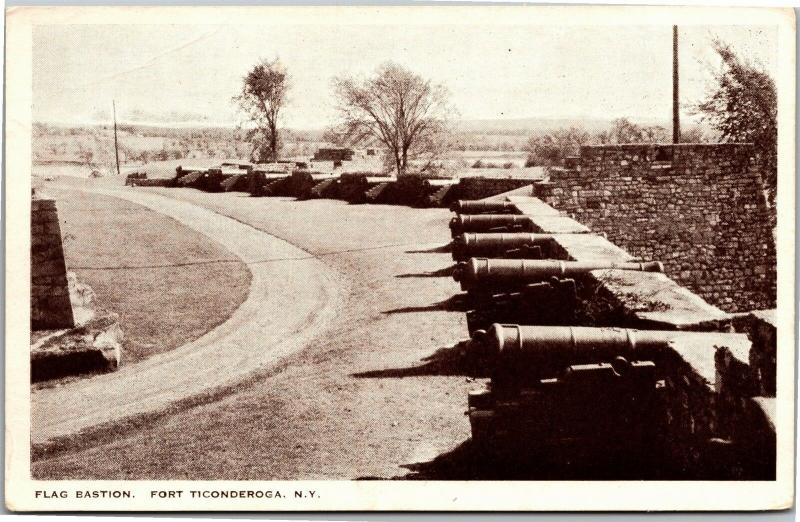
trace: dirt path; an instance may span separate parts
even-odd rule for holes
[[[189,203],[146,192],[96,188],[93,192],[125,199],[166,215],[218,242],[249,265],[252,275],[251,287],[247,299],[226,322],[196,340],[170,352],[154,356],[141,363],[122,368],[117,372],[75,382],[60,387],[38,390],[32,395],[32,441],[35,445],[57,437],[73,434],[90,427],[165,408],[171,403],[242,379],[250,373],[273,364],[279,359],[302,348],[322,331],[336,314],[341,302],[342,285],[341,276],[303,250],[243,223]]]

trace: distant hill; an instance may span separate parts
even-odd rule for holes
[[[575,126],[580,127],[590,132],[597,132],[610,128],[616,118],[593,118],[585,117],[563,118],[544,118],[530,117],[525,118],[491,119],[468,119],[451,121],[453,130],[460,133],[473,134],[506,135],[527,135]],[[235,126],[215,124],[208,122],[178,120],[172,123],[138,122],[119,122],[119,126],[127,130],[145,135],[168,134],[181,134],[193,131],[204,131],[216,134],[230,134],[235,132]],[[320,141],[325,129],[296,129],[286,128],[285,130],[302,139]],[[660,126],[670,130],[671,120],[663,118],[645,118],[631,117],[627,119],[633,123],[644,126]],[[76,123],[72,125],[63,123],[42,123],[38,124],[54,128],[109,127],[109,123],[95,122]],[[700,125],[695,120],[682,122],[685,127]]]
[[[528,118],[459,120],[453,123],[456,131],[474,133],[492,133],[505,134],[530,133],[536,131],[547,131],[574,126],[582,127],[588,131],[599,131],[610,128],[616,118],[603,119],[575,117],[577,118]],[[639,125],[650,126],[658,125],[667,128],[671,128],[671,121],[652,118],[627,118],[632,122]]]
[[[124,162],[148,162],[174,159],[241,158],[249,157],[252,147],[246,140],[243,131],[232,126],[172,124],[153,125],[138,123],[118,122],[120,156]],[[612,127],[614,119],[584,118],[516,118],[512,119],[491,119],[457,120],[453,122],[454,134],[451,149],[458,154],[469,151],[518,152],[526,150],[526,144],[531,136],[575,126],[594,134]],[[34,159],[39,162],[71,160],[86,163],[87,156],[95,163],[112,162],[114,141],[113,126],[107,122],[72,125],[60,123],[34,123],[32,141]],[[283,154],[288,157],[304,157],[312,154],[320,147],[327,146],[323,129],[283,129],[282,138],[284,145]],[[662,126],[668,134],[671,123],[663,120],[630,118],[631,122],[641,126]],[[694,124],[684,121],[683,130],[688,131]],[[705,128],[703,134],[713,137],[713,132]],[[482,159],[479,155],[472,160]]]

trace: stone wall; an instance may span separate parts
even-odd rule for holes
[[[776,260],[773,230],[774,219],[766,203],[760,171],[753,157],[753,146],[746,144],[681,144],[677,145],[622,145],[582,147],[579,160],[571,168],[551,168],[549,182],[536,185],[536,194],[554,207],[571,215],[597,232],[605,233],[608,239],[642,259],[663,261],[668,275],[727,312],[774,308],[776,303]]]
[[[55,201],[51,199],[42,199],[34,197],[31,204],[31,330],[71,328],[75,325],[69,292],[60,226]]]

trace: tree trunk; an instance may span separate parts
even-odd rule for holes
[[[277,162],[278,158],[277,144],[278,142],[277,128],[273,125],[270,130],[270,145],[272,160],[272,162]]]

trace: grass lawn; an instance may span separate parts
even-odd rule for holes
[[[95,292],[98,306],[119,313],[124,334],[123,364],[135,363],[152,355],[173,349],[197,338],[226,320],[247,296],[250,282],[250,273],[246,265],[203,235],[169,218],[140,206],[115,198],[68,190],[58,190],[48,187],[46,193],[57,200],[68,270],[75,272],[80,280],[90,285]],[[168,266],[191,262],[216,261],[222,261],[184,266]]]

